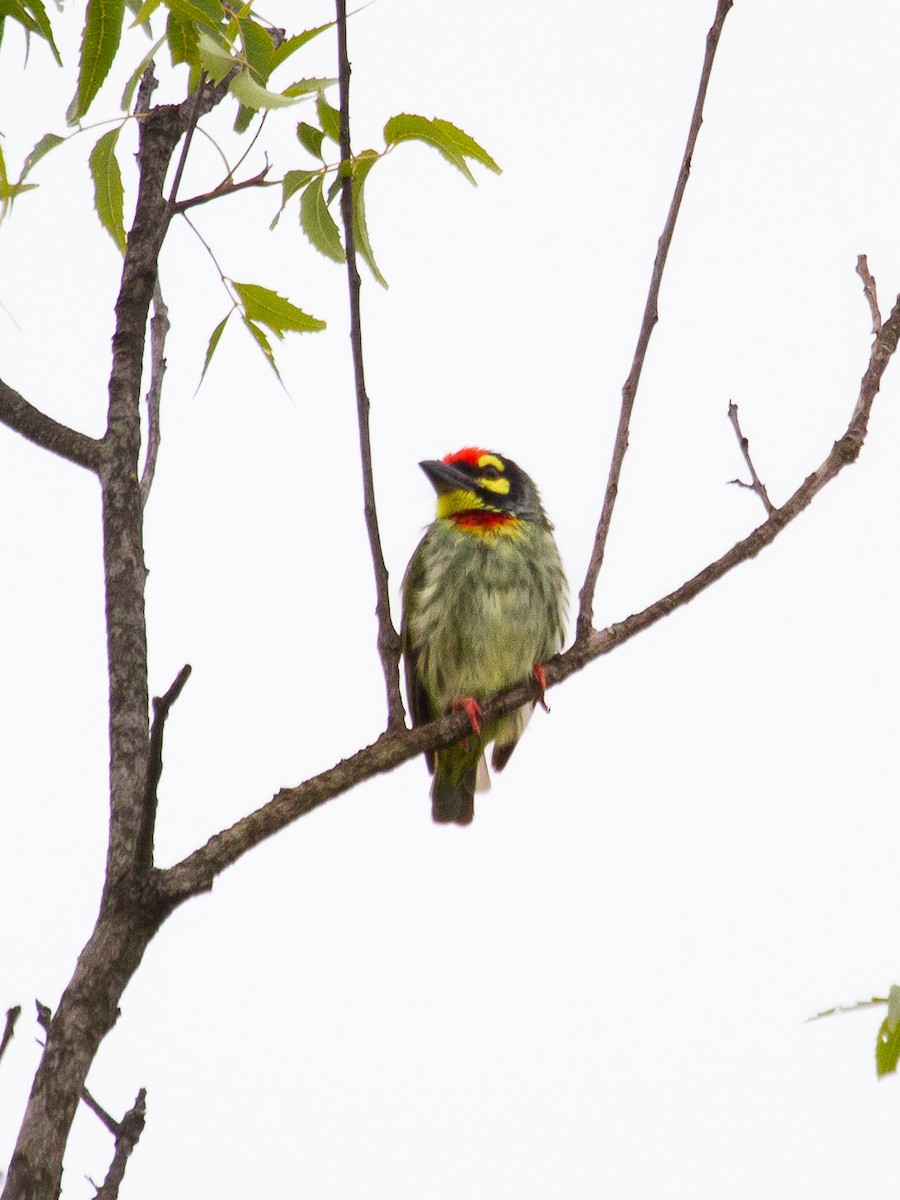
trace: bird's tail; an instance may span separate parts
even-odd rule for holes
[[[474,818],[474,797],[476,790],[483,791],[489,787],[486,764],[482,753],[473,761],[469,754],[460,762],[458,747],[454,747],[448,752],[440,752],[436,755],[435,772],[431,793],[433,820],[438,823],[453,823],[467,826]]]

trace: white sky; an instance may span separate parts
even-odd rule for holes
[[[127,1171],[126,1200],[173,1196],[523,1200],[563,1196],[830,1199],[895,1191],[899,1081],[876,1082],[872,1050],[882,1010],[804,1024],[825,1007],[885,992],[900,975],[896,857],[899,363],[890,366],[863,454],[770,549],[687,607],[556,690],[466,831],[431,825],[425,764],[417,761],[330,804],[253,853],[169,921],[151,947],[88,1082],[101,1103],[120,1114],[148,1087],[148,1127]],[[539,481],[576,594],[599,509],[619,397],[682,147],[714,1],[532,5],[379,0],[352,20],[354,147],[379,146],[383,121],[401,110],[449,118],[476,137],[505,169],[473,189],[428,149],[403,146],[371,176],[369,230],[390,291],[364,280],[364,321],[382,530],[394,593],[434,501],[416,463],[474,441],[513,456]],[[728,20],[639,399],[598,604],[598,623],[620,619],[681,583],[763,519],[757,498],[725,483],[743,471],[726,407],[734,399],[773,499],[781,503],[844,430],[869,353],[869,320],[854,262],[867,252],[886,311],[900,287],[895,109],[900,13],[890,0],[738,0]],[[274,190],[197,211],[196,222],[231,277],[275,287],[330,326],[280,348],[287,397],[237,326],[227,334],[201,391],[194,393],[207,337],[228,306],[206,253],[185,226],[174,227],[161,268],[171,319],[162,452],[147,523],[151,688],[159,695],[186,660],[195,671],[168,724],[157,855],[167,865],[246,812],[378,736],[384,706],[359,487],[342,272],[308,247],[291,212],[271,236]],[[106,721],[98,494],[92,479],[0,429],[2,883],[3,939],[0,1005],[27,1009],[0,1071],[0,1160],[7,1161],[37,1056],[31,998],[54,1005],[95,918],[105,846]],[[0,372],[36,405],[92,433],[102,432],[118,255],[91,213],[87,134],[48,157],[0,238]],[[37,44],[23,83],[21,38],[9,31],[0,56],[0,130],[12,165],[50,128],[59,132],[73,83]],[[63,1183],[66,1200],[91,1197],[112,1153],[109,1136],[86,1110],[78,1116]],[[306,165],[291,133],[303,109],[270,120],[284,167]],[[330,19],[330,10],[271,3],[265,15],[295,29]],[[335,74],[332,41],[312,42],[294,74]],[[203,191],[219,181],[213,151],[203,148],[186,187]],[[58,17],[66,63],[74,62],[76,22]],[[98,100],[95,116],[115,115],[121,77]]]

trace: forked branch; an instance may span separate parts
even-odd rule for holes
[[[725,20],[734,0],[718,0],[716,16],[707,36],[706,51],[686,145],[673,196],[658,247],[631,369],[623,387],[620,413],[603,505],[589,564],[580,594],[576,633],[576,644],[583,642],[592,630],[594,597],[597,579],[602,565],[625,454],[627,450],[630,421],[643,366],[652,331],[658,319],[658,300],[662,279],[680,208],[690,173],[692,158],[702,122],[704,106],[713,64]]]

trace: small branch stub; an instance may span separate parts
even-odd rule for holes
[[[735,431],[741,451],[751,475],[752,482],[748,484],[739,479],[732,479],[730,483],[753,491],[759,496],[769,517],[775,512],[776,508],[771,502],[766,489],[755,468],[750,453],[748,439],[744,436],[740,426],[738,408],[731,400],[728,409],[728,417]]]
[[[876,337],[882,330],[882,319],[877,298],[876,283],[869,269],[866,255],[860,254],[857,259],[856,271],[863,283],[864,293],[868,302],[872,319],[872,332]]]

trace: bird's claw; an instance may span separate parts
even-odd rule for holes
[[[540,705],[547,713],[550,710],[545,700],[545,692],[547,685],[546,673],[542,665],[536,663],[532,669],[531,676],[532,690],[535,696],[535,703]]]
[[[472,697],[464,697],[450,705],[451,711],[460,710],[465,711],[469,721],[473,734],[480,735],[481,731],[481,727],[479,719],[481,714],[480,706],[476,700]]]

